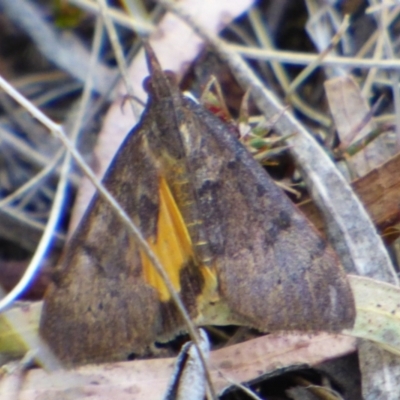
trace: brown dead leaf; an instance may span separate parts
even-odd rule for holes
[[[54,372],[50,374],[40,369],[30,370],[21,384],[21,388],[18,399],[23,400],[44,399],[49,400],[58,399],[83,399],[144,400],[161,398],[164,393],[173,370],[175,359],[154,359],[98,365],[90,365],[72,370]],[[277,369],[295,365],[315,365],[332,358],[338,357],[356,351],[356,339],[347,336],[322,333],[320,334],[272,334],[212,352],[210,360],[211,374],[213,382],[217,391],[221,392],[231,385],[226,378],[238,382],[248,382]],[[8,381],[13,379],[13,375],[3,376],[0,389],[9,387]],[[0,390],[0,397],[5,398],[10,394]]]
[[[377,227],[382,230],[400,220],[400,175],[398,172],[400,169],[400,154],[397,154],[383,164],[369,172],[368,174],[352,182],[351,186],[359,197]],[[320,213],[313,202],[311,200],[303,203],[300,207],[301,209],[321,233],[324,229],[324,222]]]
[[[358,85],[350,75],[330,79],[324,83],[325,91],[328,99],[329,105],[341,143],[346,147],[365,136],[377,127],[372,119],[367,117],[370,111],[369,107]],[[376,167],[386,161],[389,156],[389,152],[381,136],[364,148],[361,152],[357,153],[348,159],[348,165],[352,174],[356,177],[361,177],[367,174],[371,169]]]

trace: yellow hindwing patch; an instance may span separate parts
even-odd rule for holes
[[[156,237],[152,237],[147,240],[149,245],[165,269],[175,289],[178,293],[181,291],[180,280],[180,273],[189,260],[194,258],[192,242],[189,233],[179,209],[173,197],[165,178],[161,177],[159,184],[159,209],[157,225],[157,233]],[[141,255],[143,270],[143,275],[146,281],[157,290],[161,301],[166,302],[170,299],[170,294],[162,278],[155,269],[147,257],[141,251]],[[210,268],[203,266],[199,266],[205,279],[205,285],[204,290],[207,292],[213,291],[216,287],[216,275],[210,271]]]

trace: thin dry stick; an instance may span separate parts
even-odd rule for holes
[[[68,82],[58,86],[43,93],[39,96],[36,97],[34,103],[39,106],[50,102],[56,99],[64,97],[74,92],[78,91],[82,88],[82,84],[78,82]]]
[[[400,149],[400,94],[398,82],[400,81],[400,73],[396,71],[395,71],[393,72],[392,73],[392,83],[393,81],[392,88],[393,95],[394,99],[395,109],[394,117],[395,115],[396,137],[396,148],[399,153]]]
[[[6,129],[0,126],[0,140],[5,142],[15,150],[20,153],[26,156],[29,161],[35,165],[41,167],[45,167],[52,160],[46,157],[21,139],[11,133]],[[0,119],[1,123],[3,119]]]
[[[108,9],[107,5],[104,0],[97,0],[100,8],[101,14],[106,27],[107,31],[113,50],[115,56],[117,61],[118,67],[127,90],[127,93],[130,98],[134,98],[134,92],[128,76],[126,64],[122,48],[119,42],[118,36],[113,22],[110,18],[108,13]],[[135,103],[132,100],[130,103],[134,117],[137,120],[141,114]]]
[[[4,141],[16,151],[20,153],[28,160],[38,167],[45,167],[52,162],[51,158],[48,158],[39,152],[24,141],[19,138],[0,126],[0,140]],[[78,182],[78,176],[74,172],[70,178],[71,183],[75,186]],[[60,172],[60,167],[57,167],[54,172],[57,176]],[[0,118],[0,122],[3,120]]]
[[[139,33],[143,35],[149,35],[154,29],[154,27],[150,21],[136,18],[128,15],[120,10],[113,7],[108,7],[107,12],[112,21],[117,23],[127,28]],[[101,13],[100,6],[93,1],[87,0],[69,0],[69,3],[73,4],[87,11],[92,12],[99,14]]]
[[[377,66],[368,70],[366,80],[365,78],[364,84],[362,88],[362,93],[364,97],[369,98],[372,85],[375,80],[377,74],[380,69]],[[382,27],[376,31],[377,37],[375,48],[373,54],[373,59],[377,60],[381,60],[383,52],[384,40],[382,33]]]
[[[1,211],[8,215],[12,218],[16,220],[29,227],[39,231],[44,231],[46,225],[42,223],[35,220],[34,220],[25,214],[20,212],[14,208],[12,208],[8,206],[4,206],[2,210]],[[59,233],[55,233],[55,237],[61,241],[65,241],[65,235]]]
[[[366,14],[372,14],[370,13],[380,12],[385,10],[390,7],[394,7],[394,6],[398,5],[398,1],[390,1],[386,0],[383,4],[373,5],[374,6],[369,6],[365,11]]]
[[[43,17],[39,11],[36,2],[21,0],[2,0],[1,3],[2,10],[5,14],[22,28],[35,43],[40,51],[46,58],[67,71],[83,83],[85,80],[89,69],[89,65],[90,54],[78,39],[73,34],[67,35],[60,35]],[[114,71],[107,66],[99,63],[95,71],[92,71],[92,77],[96,90],[101,93],[106,93],[109,86],[109,82],[113,80]]]
[[[338,31],[331,40],[329,46],[322,52],[319,55],[315,61],[307,66],[294,80],[289,87],[287,92],[287,96],[290,96],[305,79],[319,66],[320,66],[322,61],[328,54],[338,43],[340,39],[349,27],[349,22],[350,18],[349,15],[346,15]]]
[[[68,181],[68,177],[71,161],[71,155],[67,153],[62,166],[60,179],[58,183],[54,200],[47,224],[37,248],[24,274],[18,283],[7,296],[0,301],[0,311],[10,306],[15,299],[19,297],[31,283],[40,268],[41,264],[54,235],[54,231],[58,223],[65,197],[65,193]],[[101,42],[101,36],[102,26],[98,25],[96,28],[94,39],[94,50],[92,53],[90,63],[91,68],[89,69],[88,78],[85,85],[84,95],[82,97],[82,108],[85,109],[92,89],[92,75],[90,71],[94,69],[100,48]],[[71,139],[73,144],[76,140],[77,134],[79,131],[79,126],[83,118],[83,111],[81,114],[76,125]]]
[[[21,88],[27,87],[44,83],[56,83],[61,80],[66,79],[67,75],[66,73],[60,70],[53,70],[55,71],[37,72],[33,72],[28,75],[19,77],[14,77],[10,82],[15,88],[19,90]]]
[[[270,61],[278,61],[293,65],[307,65],[316,61],[320,56],[307,53],[296,52],[276,50],[269,50],[238,45],[229,43],[230,44],[225,43],[226,50],[237,53],[247,58]],[[400,69],[400,59],[392,60],[363,59],[356,57],[346,57],[329,55],[322,60],[320,66],[338,66],[354,68],[368,68],[377,67],[383,69],[396,70]]]
[[[379,31],[375,30],[374,29],[373,33],[360,49],[356,55],[356,57],[360,58],[364,58],[365,56],[370,50],[374,44],[378,39],[379,35]],[[396,20],[400,13],[400,7],[396,7],[390,15],[388,23],[389,26]]]
[[[388,15],[389,9],[383,8],[380,15],[381,19],[379,22],[379,30],[375,32],[377,34],[377,41],[374,53],[374,58],[377,59],[383,58],[386,54],[386,58],[390,60],[394,60],[397,58],[394,52],[390,37],[392,37],[388,31],[393,20],[393,14],[398,14],[398,12],[393,12]],[[396,138],[397,149],[400,150],[400,102],[399,83],[400,75],[398,70],[393,70],[390,74],[391,79],[389,84],[391,84],[395,109]],[[373,68],[369,72],[363,87],[362,92],[364,96],[369,97],[369,93],[379,71],[377,68]]]
[[[290,103],[305,115],[325,127],[329,127],[331,124],[331,119],[314,109],[304,102],[297,93],[293,92],[290,98]],[[266,49],[273,49],[273,44],[265,25],[261,19],[260,12],[252,8],[249,12],[249,18],[255,33],[260,44]],[[271,67],[276,77],[286,94],[287,96],[290,86],[290,81],[283,66],[279,62],[271,61]]]
[[[55,156],[51,163],[36,175],[16,190],[11,194],[4,198],[0,202],[0,209],[9,204],[20,197],[28,191],[35,187],[39,185],[41,181],[45,179],[50,173],[52,173],[56,166],[59,162],[65,151],[61,149]]]
[[[236,382],[232,380],[228,380],[232,385],[236,386],[242,390],[243,392],[247,394],[247,396],[254,400],[263,400],[261,397],[257,396],[255,392],[239,382]]]
[[[393,71],[389,74],[391,75],[393,99],[394,101],[396,133],[396,149],[400,152],[400,93],[399,89],[400,73],[399,71]],[[389,31],[389,20],[388,9],[384,8],[381,14],[382,20],[381,24],[384,34],[384,39],[386,51],[388,58],[393,59],[397,57],[394,51]]]

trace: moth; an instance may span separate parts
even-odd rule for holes
[[[280,330],[338,331],[353,326],[355,313],[352,294],[344,272],[332,250],[280,189],[220,120],[198,104],[182,95],[172,76],[163,72],[151,48],[146,44],[147,61],[150,75],[146,82],[149,99],[139,124],[129,133],[108,170],[103,183],[138,227],[165,269],[193,321],[199,325],[232,323],[253,327],[265,332]],[[162,279],[106,201],[96,195],[62,257],[60,275],[47,290],[40,326],[41,334],[59,358],[68,364],[122,360],[133,354],[139,356],[151,353],[154,343],[168,341],[186,329]]]

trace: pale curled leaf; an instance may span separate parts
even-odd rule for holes
[[[42,308],[42,302],[20,304],[0,314],[0,354],[5,362],[9,358],[21,357],[25,356],[27,352],[31,352],[39,364],[43,366],[46,370],[56,370],[61,368],[61,364],[49,349],[47,345],[40,337],[38,331],[39,321]]]
[[[351,277],[350,281],[357,301],[357,316],[355,326],[351,333],[356,336],[370,340],[361,340],[358,344],[358,354],[360,370],[362,375],[362,392],[364,400],[398,400],[397,390],[400,382],[400,364],[399,360],[400,326],[399,322],[400,288],[367,278],[357,277]]]
[[[1,314],[0,315],[0,354],[6,354],[12,357],[15,356],[21,356],[30,349],[28,343],[24,339],[25,335],[30,333],[37,334],[41,310],[42,306],[42,302],[36,302],[36,303],[17,305]]]
[[[355,324],[352,330],[344,331],[350,334],[357,337],[371,340],[379,344],[387,350],[395,354],[400,355],[400,288],[396,286],[379,281],[364,277],[349,275],[349,280],[355,297],[357,314]]]

